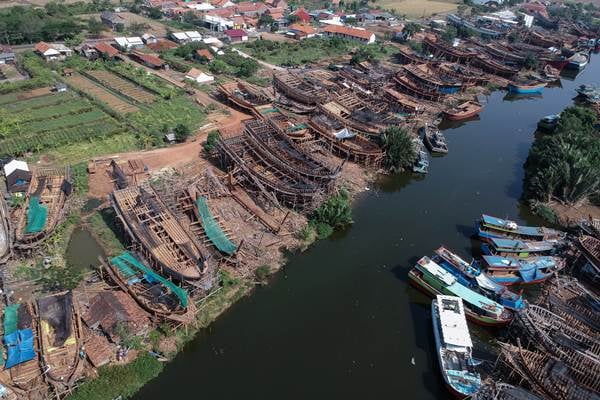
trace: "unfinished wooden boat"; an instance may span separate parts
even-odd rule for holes
[[[395,108],[401,111],[413,114],[421,111],[425,109],[425,108],[417,99],[407,95],[399,92],[392,87],[388,87],[384,88],[384,98],[389,101],[393,108]]]
[[[329,101],[318,106],[319,111],[329,117],[337,120],[342,124],[346,125],[366,136],[379,136],[382,130],[387,126],[375,120],[372,124],[356,120],[353,116],[353,110],[347,108],[335,101]]]
[[[589,217],[580,221],[578,225],[586,235],[593,236],[600,240],[600,219]]]
[[[433,153],[448,154],[448,149],[447,142],[443,133],[433,126],[427,126],[419,128],[419,133],[423,135],[423,141],[429,150]]]
[[[404,92],[412,96],[432,101],[438,101],[442,98],[443,94],[436,90],[433,90],[420,83],[416,82],[409,77],[405,75],[400,71],[393,79],[399,89]]]
[[[574,278],[570,277],[557,277],[551,280],[549,286],[546,287],[546,296],[544,304],[550,311],[566,320],[570,324],[574,326],[582,324],[594,332],[600,332],[600,298],[595,294],[586,288]]]
[[[472,396],[470,400],[543,400],[543,398],[521,387],[514,386],[501,382],[489,381],[484,384],[477,393]]]
[[[273,81],[274,87],[283,92],[286,96],[303,104],[313,105],[323,101],[330,95],[325,88],[312,84],[303,79],[299,74],[288,72],[279,72],[273,75]]]
[[[564,363],[547,353],[527,350],[520,346],[499,342],[501,350],[501,361],[531,386],[533,390],[548,399],[555,400],[598,400],[598,392],[600,388],[600,380],[597,379],[597,375],[592,374],[585,370],[571,368]]]
[[[266,89],[241,81],[234,81],[218,85],[218,90],[225,98],[245,111],[251,114],[255,115],[255,111],[254,107],[269,104],[274,100],[273,95]]]
[[[499,327],[508,325],[514,319],[514,313],[496,302],[474,291],[463,285],[450,273],[427,257],[423,257],[415,264],[414,268],[410,270],[408,275],[411,282],[418,289],[431,296],[443,295],[447,295],[460,297],[463,301],[466,315],[471,321],[479,325]]]
[[[600,274],[600,240],[590,236],[583,235],[578,238],[579,244],[586,258],[589,262],[592,268],[595,270],[596,274]]]
[[[248,139],[256,148],[260,148],[269,153],[274,164],[278,165],[283,169],[287,169],[291,172],[295,172],[313,181],[319,182],[322,187],[332,188],[336,179],[340,173],[340,167],[334,168],[314,158],[304,151],[295,143],[290,139],[285,131],[281,130],[279,126],[272,120],[255,120],[246,122],[244,133]]]
[[[477,102],[473,101],[467,101],[462,103],[457,106],[443,112],[446,119],[454,121],[459,121],[467,119],[474,117],[480,113],[483,107],[482,105]]]
[[[430,90],[436,91],[442,94],[451,94],[458,93],[462,88],[462,82],[451,76],[446,76],[439,70],[434,70],[426,64],[421,64],[417,65],[410,65],[404,66],[404,73],[413,80],[422,84]]]
[[[212,286],[211,270],[211,261],[206,257],[201,245],[192,239],[189,234],[178,222],[152,188],[148,185],[131,187],[113,191],[111,198],[113,206],[129,237],[139,246],[138,251],[155,271],[166,274],[176,280],[208,287]]]
[[[565,232],[545,227],[519,225],[515,222],[511,220],[499,218],[490,215],[483,214],[477,225],[479,238],[484,241],[490,238],[501,238],[518,239],[536,241],[561,242],[566,236]]]
[[[0,193],[0,264],[3,264],[10,257],[12,248],[12,235],[8,207],[5,200],[3,195]]]
[[[72,190],[72,185],[70,181],[70,167],[64,169],[42,168],[33,171],[31,182],[25,200],[25,204],[16,212],[15,235],[15,247],[22,250],[34,248],[50,235],[65,214],[65,203]]]
[[[476,52],[466,49],[462,49],[451,45],[443,41],[432,37],[428,36],[424,38],[423,44],[427,46],[432,53],[437,56],[442,57],[448,61],[465,63],[469,61],[476,56]]]
[[[463,83],[466,86],[484,85],[489,80],[488,74],[481,70],[470,65],[466,65],[451,63],[442,63],[437,66],[437,69],[447,75],[452,76]]]
[[[140,257],[129,252],[125,252],[120,255],[112,258],[104,264],[106,271],[113,281],[123,290],[130,294],[143,309],[158,318],[186,324],[194,321],[196,309],[186,290],[178,286],[171,281],[163,277],[141,262]]]
[[[7,305],[4,310],[4,336],[3,341],[7,346],[7,357],[4,366],[9,371],[11,380],[15,387],[24,391],[29,391],[42,383],[42,371],[40,367],[38,339],[38,321],[33,317],[34,313],[30,303],[28,303]]]
[[[219,140],[217,146],[223,168],[230,170],[231,176],[239,182],[249,191],[261,195],[276,205],[283,203],[292,207],[305,208],[311,208],[314,204],[316,195],[326,190],[317,182],[311,180],[297,172],[286,163],[282,162],[254,140],[244,133],[237,136]]]
[[[519,72],[518,69],[512,67],[495,60],[489,56],[482,54],[478,54],[473,60],[474,65],[489,73],[504,77],[510,77],[515,75]]]
[[[325,141],[324,146],[333,153],[343,158],[366,166],[379,167],[384,157],[382,149],[375,143],[352,131],[335,120],[328,118],[324,115],[317,115],[309,120],[307,124],[316,137]]]
[[[446,386],[453,395],[460,399],[470,396],[476,393],[481,385],[481,378],[475,367],[475,362],[472,356],[472,343],[465,315],[464,305],[461,297],[438,295],[432,302],[431,309],[434,335],[439,365]]]
[[[81,344],[81,326],[79,312],[72,292],[68,291],[40,298],[37,302],[38,306],[39,330],[41,353],[41,364],[45,374],[45,379],[54,386],[69,388],[80,378],[83,366],[82,357],[80,357]]]

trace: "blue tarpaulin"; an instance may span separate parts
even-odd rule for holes
[[[21,363],[31,360],[35,358],[34,341],[33,333],[31,328],[20,330],[4,336],[4,343],[6,344],[8,356],[5,367],[10,368]]]

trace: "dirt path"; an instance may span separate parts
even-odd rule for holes
[[[266,62],[258,59],[234,47],[232,47],[232,50],[236,52],[242,56],[242,57],[247,58],[253,59],[256,61],[262,66],[269,69],[277,71],[286,71],[286,69]]]

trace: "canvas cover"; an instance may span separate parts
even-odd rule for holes
[[[4,335],[4,343],[6,344],[8,357],[6,361],[5,368],[10,368],[21,363],[31,360],[35,358],[34,341],[34,337],[31,328],[22,330],[18,330],[8,335]]]
[[[65,343],[72,335],[72,293],[68,292],[64,294],[51,296],[38,299],[38,306],[41,323],[41,327],[46,335],[52,339],[51,345],[55,348],[62,347]]]
[[[47,217],[48,211],[48,206],[40,204],[39,197],[34,196],[30,198],[28,210],[27,215],[27,224],[25,229],[25,233],[36,233],[41,232],[44,228],[46,224]]]
[[[230,241],[222,230],[210,211],[206,198],[199,196],[196,203],[203,228],[210,241],[222,252],[231,256],[236,251],[237,247],[235,244]]]

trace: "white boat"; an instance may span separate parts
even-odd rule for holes
[[[479,374],[475,369],[475,363],[472,357],[472,343],[466,319],[462,298],[451,296],[439,295],[432,302],[432,311],[433,327],[441,373],[447,386],[452,393],[459,398],[464,398],[472,395],[477,392],[481,385],[481,379]]]
[[[587,64],[589,60],[587,55],[583,53],[575,53],[574,55],[570,57],[569,62],[566,67],[567,69],[578,70],[582,70]]]

